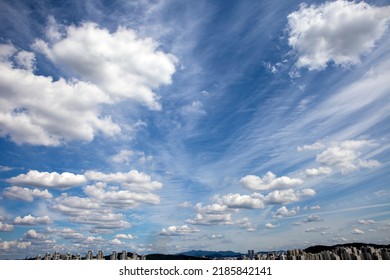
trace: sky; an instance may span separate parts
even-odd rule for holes
[[[250,0],[236,1],[123,0],[49,1],[0,0],[0,259],[24,258],[56,251],[77,253],[122,250],[140,253],[175,253],[193,250],[230,250],[238,252],[303,248],[317,244],[329,245],[352,242],[390,243],[390,124],[390,3],[386,1],[296,1]]]

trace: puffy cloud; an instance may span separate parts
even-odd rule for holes
[[[190,202],[186,201],[180,204],[179,205],[180,208],[188,208],[192,207],[192,203]]]
[[[186,117],[191,117],[202,116],[207,115],[206,111],[204,110],[202,102],[198,101],[194,101],[190,104],[185,106],[181,109],[181,113]]]
[[[31,170],[26,174],[21,174],[15,177],[8,179],[7,178],[7,182],[12,183],[18,185],[28,185],[37,187],[56,188],[68,188],[72,187],[86,183],[86,179],[84,175],[77,175],[72,173],[66,172],[60,174],[56,172],[40,172],[36,170]]]
[[[307,197],[313,196],[317,193],[312,189],[304,189],[296,191],[292,189],[289,189],[285,190],[276,190],[268,194],[264,197],[264,202],[267,204],[285,204],[298,201],[302,198]]]
[[[33,225],[44,224],[48,224],[52,223],[51,219],[47,216],[39,217],[35,217],[31,215],[26,215],[28,216],[21,217],[19,216],[14,219],[14,224],[19,225]]]
[[[74,230],[70,228],[66,228],[62,230],[61,229],[60,236],[63,238],[69,240],[79,240],[84,239],[84,235],[79,233]]]
[[[34,145],[57,146],[64,142],[76,140],[91,141],[98,132],[111,136],[120,132],[119,126],[113,123],[109,116],[100,116],[100,105],[110,103],[109,97],[96,86],[92,84],[80,81],[74,81],[68,82],[61,78],[55,81],[50,77],[39,76],[31,72],[33,59],[28,59],[29,55],[25,52],[16,53],[16,49],[10,56],[14,55],[15,64],[10,58],[0,61],[0,104],[0,137],[9,136],[11,140],[19,144],[26,143]],[[15,65],[24,66],[17,69]]]
[[[116,100],[129,99],[143,104],[152,109],[159,110],[161,106],[158,101],[159,97],[152,91],[161,85],[171,84],[171,78],[175,70],[175,64],[177,60],[174,56],[158,50],[159,44],[150,38],[140,39],[135,31],[120,26],[115,32],[111,33],[107,29],[101,28],[95,23],[87,22],[79,26],[67,26],[62,36],[51,36],[52,41],[48,43],[38,39],[34,45],[35,49],[42,52],[54,63],[59,67],[65,68],[83,80],[94,83],[105,92],[109,94],[111,99]],[[56,29],[56,23],[52,22],[52,29]]]
[[[152,181],[150,176],[142,172],[138,172],[137,170],[132,170],[126,173],[119,172],[115,173],[108,173],[108,174],[96,171],[87,171],[84,176],[89,180],[93,181],[97,181],[111,183],[121,183],[121,187],[122,186],[130,190],[143,191],[151,191],[156,190],[162,188],[163,184],[157,181]]]
[[[361,154],[360,150],[366,147],[375,145],[375,143],[371,141],[367,140],[348,140],[335,144],[334,144],[321,153],[316,156],[316,161],[325,166],[338,167],[343,174],[361,169],[362,168],[370,168],[379,166],[381,163],[375,160],[365,159],[360,158]]]
[[[314,143],[309,145],[307,144],[302,146],[298,146],[297,149],[298,152],[306,151],[319,150],[324,148],[326,146],[321,142],[318,141]]]
[[[299,208],[288,210],[289,209],[285,206],[281,206],[283,207],[278,208],[274,214],[273,212],[273,217],[274,219],[278,219],[283,217],[287,217],[294,216],[298,213],[299,209]]]
[[[244,218],[235,222],[241,229],[244,229],[248,231],[248,232],[252,232],[256,231],[256,227],[248,218]]]
[[[304,231],[306,232],[311,233],[315,233],[322,232],[320,233],[324,235],[327,233],[325,232],[324,231],[330,228],[328,227],[309,227],[311,228],[308,228]]]
[[[329,167],[318,167],[320,168],[316,168],[306,169],[306,175],[309,177],[314,177],[324,175],[329,175],[332,171],[333,170]]]
[[[366,233],[364,231],[357,228],[354,229],[350,232],[353,234],[361,235]]]
[[[185,222],[187,222],[191,224],[202,225],[206,225],[231,224],[233,223],[231,215],[231,213],[197,213],[195,217],[193,219],[189,219]]]
[[[8,232],[13,231],[14,227],[14,226],[10,224],[2,223],[0,220],[0,232]]]
[[[224,205],[230,208],[244,208],[248,209],[259,208],[264,208],[263,197],[261,194],[255,193],[251,195],[229,194],[225,195],[221,197],[217,197],[216,202],[221,205]]]
[[[84,198],[76,196],[68,196],[67,194],[63,194],[55,199],[56,204],[52,207],[66,215],[71,216],[88,215],[94,212],[99,212],[100,208],[101,208],[101,204],[89,198]]]
[[[266,223],[265,226],[267,229],[272,229],[277,227],[277,226],[271,223]]]
[[[13,187],[6,188],[3,193],[5,197],[13,199],[16,199],[32,202],[36,196],[38,198],[49,199],[53,197],[51,193],[49,193],[47,189],[43,191],[41,191],[38,189],[34,189],[24,188],[16,186],[11,186]]]
[[[155,195],[156,194],[142,192],[142,193],[131,192],[127,190],[111,191],[110,190],[106,191],[104,185],[91,185],[84,188],[84,192],[91,198],[104,204],[108,206],[123,208],[132,208],[137,206],[141,203],[155,204],[159,204],[160,200],[159,196]]]
[[[322,219],[317,215],[310,215],[304,219],[303,222],[305,223],[316,222],[323,221],[323,219]]]
[[[121,239],[134,239],[134,236],[130,234],[118,234],[114,236],[116,237],[114,238]]]
[[[192,228],[186,225],[182,225],[184,226],[170,226],[165,229],[164,227],[159,234],[159,235],[172,236],[178,236],[191,234],[197,232],[199,232],[199,230],[195,228]]]
[[[118,239],[116,238],[112,240],[109,242],[111,245],[120,245],[123,243]]]
[[[110,233],[114,230],[118,230],[130,227],[130,223],[125,220],[123,214],[117,213],[108,212],[106,213],[92,213],[87,216],[79,216],[71,217],[70,220],[71,222],[93,226],[92,232]]]
[[[12,241],[11,241],[3,241],[5,242],[0,242],[0,249],[6,251],[8,251],[12,249],[26,249],[31,246],[31,242]]]
[[[47,238],[48,237],[43,234],[37,232],[33,229],[31,229],[29,230],[24,234],[24,238],[27,239],[34,239],[43,240]]]
[[[199,213],[213,214],[218,213],[222,213],[228,210],[228,209],[227,205],[216,203],[204,206],[201,203],[197,203],[194,207],[195,210]]]
[[[376,222],[373,220],[366,220],[362,219],[358,221],[359,224],[370,225],[370,224],[374,224]]]
[[[303,184],[303,180],[296,178],[291,178],[286,176],[278,177],[277,179],[276,175],[271,172],[267,172],[263,178],[253,175],[248,175],[240,179],[239,183],[248,189],[260,191],[261,190],[267,190],[279,188],[285,188],[299,185]]]
[[[328,62],[333,62],[338,65],[347,65],[359,63],[361,55],[370,52],[375,45],[375,42],[385,33],[390,17],[390,6],[379,8],[363,2],[347,1],[343,0],[338,1],[327,2],[323,4],[307,6],[303,3],[299,10],[288,15],[289,37],[289,45],[296,51],[298,58],[296,65],[298,67],[307,67],[309,70],[326,68]]]
[[[119,153],[113,156],[112,156],[111,160],[116,163],[129,163],[131,159],[131,158],[134,154],[135,153],[131,150],[121,150]]]

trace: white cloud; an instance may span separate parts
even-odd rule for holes
[[[263,197],[261,194],[255,193],[250,195],[246,195],[234,194],[230,193],[232,194],[228,194],[221,197],[217,197],[215,198],[217,203],[221,205],[224,205],[230,208],[238,209],[241,208],[251,209],[256,208],[264,208]]]
[[[186,225],[182,225],[184,226],[170,226],[165,229],[164,227],[159,234],[159,235],[172,236],[177,236],[186,235],[194,233],[199,232],[199,230],[195,228],[192,228]]]
[[[362,230],[356,228],[352,230],[351,233],[354,234],[361,235],[366,233]]]
[[[122,186],[130,190],[143,191],[151,191],[159,189],[163,186],[161,182],[156,181],[152,181],[150,176],[142,172],[138,172],[137,170],[132,170],[126,173],[119,172],[106,174],[105,173],[94,171],[87,171],[84,176],[89,180],[93,181],[97,181],[111,183],[121,183],[121,187]]]
[[[211,214],[222,213],[228,210],[228,206],[223,204],[216,203],[204,206],[203,207],[202,203],[197,203],[194,207],[195,210],[199,213]],[[218,201],[218,198],[217,199]]]
[[[195,217],[193,219],[189,219],[185,222],[191,223],[189,224],[206,225],[231,224],[233,223],[231,215],[231,213],[197,213]]]
[[[235,223],[242,229],[244,229],[248,231],[248,232],[252,232],[256,231],[256,227],[248,218],[244,218],[240,220],[237,220]]]
[[[375,220],[366,220],[362,219],[358,221],[359,224],[370,225],[370,224],[374,224],[375,222]]]
[[[116,237],[114,238],[119,239],[134,239],[134,236],[130,234],[118,234],[114,236]]]
[[[105,190],[104,184],[98,184],[84,187],[84,192],[91,198],[104,204],[108,206],[124,208],[132,208],[137,206],[141,203],[155,204],[159,204],[160,200],[159,196],[151,193],[144,193],[146,192],[139,193],[131,192],[127,190],[121,190],[115,191]]]
[[[269,171],[263,178],[253,175],[248,175],[240,179],[239,183],[245,187],[252,190],[267,190],[279,188],[285,188],[299,185],[303,184],[303,180],[296,178],[291,178],[286,176],[278,177],[277,179],[276,175]]]
[[[198,101],[194,101],[190,104],[185,106],[181,109],[181,113],[186,117],[191,117],[208,115],[204,109],[202,102]]]
[[[62,238],[70,240],[79,240],[84,239],[84,235],[80,233],[79,233],[74,230],[70,228],[66,228],[62,230],[61,229],[60,235]]]
[[[24,238],[27,239],[39,239],[43,240],[47,238],[48,237],[43,234],[37,232],[33,229],[31,229],[29,230],[24,234]]]
[[[113,156],[112,156],[111,160],[116,163],[130,163],[131,159],[131,158],[134,154],[135,153],[131,150],[121,150],[119,153]]]
[[[330,167],[318,167],[320,168],[316,168],[306,169],[306,175],[310,177],[314,177],[323,175],[327,175],[331,174],[332,170]]]
[[[109,242],[111,245],[120,245],[123,243],[118,239],[116,238],[112,240]]]
[[[63,194],[55,199],[56,204],[52,207],[66,215],[70,216],[89,215],[93,212],[97,212],[101,209],[101,204],[89,198],[85,198],[76,196],[68,196],[67,194]]]
[[[28,216],[21,217],[19,216],[14,219],[14,224],[17,225],[33,225],[44,224],[48,224],[52,223],[51,219],[47,216],[39,217],[35,217],[31,215],[26,215]]]
[[[192,207],[192,203],[187,201],[184,202],[180,204],[179,205],[180,208],[191,208]]]
[[[323,219],[322,219],[317,215],[310,215],[306,217],[303,221],[304,223],[308,223],[315,222],[323,221]]]
[[[24,188],[16,186],[11,186],[13,187],[6,188],[3,193],[5,197],[13,199],[17,199],[26,201],[31,202],[36,198],[49,199],[53,197],[51,193],[49,193],[47,189],[43,191],[41,191],[38,189],[34,189]]]
[[[289,217],[297,215],[298,211],[299,211],[299,207],[298,207],[295,209],[293,209],[289,210],[286,206],[281,206],[283,207],[278,208],[274,214],[273,212],[273,217],[274,219],[278,219],[284,217]]]
[[[27,61],[26,55],[22,55],[14,50],[14,61],[20,60],[19,64],[23,63],[23,68],[15,68],[18,63],[13,63],[10,59],[0,62],[0,105],[0,137],[10,136],[11,140],[19,144],[26,143],[35,145],[58,146],[64,142],[76,140],[91,141],[98,132],[111,136],[120,132],[120,127],[112,122],[110,116],[100,116],[100,105],[109,103],[110,101],[107,95],[94,85],[89,83],[78,81],[68,82],[61,78],[55,82],[52,77],[37,76],[28,68],[34,68],[29,64],[34,60]]]
[[[3,241],[5,242],[0,242],[0,249],[6,251],[8,251],[12,249],[26,249],[31,246],[31,242],[27,242],[13,241]]]
[[[379,166],[381,164],[376,160],[366,159],[362,159],[360,150],[364,149],[363,148],[375,145],[375,143],[371,141],[367,140],[347,140],[339,143],[332,144],[331,146],[321,153],[316,156],[316,161],[321,164],[329,167],[338,167],[341,171],[344,174],[349,172],[356,171],[362,168],[371,168]]]
[[[267,229],[272,229],[277,227],[277,226],[271,223],[266,223],[265,226]]]
[[[375,42],[385,33],[390,17],[390,7],[375,7],[363,2],[347,1],[342,0],[338,1],[327,2],[323,4],[307,6],[303,3],[299,10],[288,15],[289,37],[289,44],[298,55],[298,59],[296,63],[297,68],[306,67],[310,70],[326,68],[328,62],[333,62],[338,65],[347,66],[347,65],[359,63],[361,56],[371,51],[375,45]]]
[[[88,216],[79,216],[71,217],[70,220],[71,222],[93,226],[93,232],[109,233],[115,230],[119,230],[130,227],[130,223],[126,221],[124,216],[120,213],[114,213],[110,212],[102,213],[97,213],[93,212]]]
[[[2,223],[0,220],[0,232],[8,232],[13,231],[14,227],[14,226],[10,224]]]
[[[315,195],[317,193],[312,189],[306,189],[295,191],[292,189],[288,189],[286,190],[276,190],[268,194],[264,197],[264,202],[267,204],[285,204],[298,201],[303,198],[306,197],[310,197]]]
[[[297,149],[298,152],[307,151],[319,150],[324,148],[326,146],[321,142],[318,141],[314,143],[309,145],[307,144],[302,146],[298,146]]]
[[[152,91],[158,87],[170,84],[177,60],[174,56],[158,50],[159,44],[150,38],[142,39],[138,37],[135,31],[121,27],[112,33],[94,23],[87,22],[79,26],[67,26],[60,39],[57,34],[50,43],[37,40],[34,45],[35,49],[42,52],[54,63],[59,67],[69,70],[83,80],[94,83],[105,92],[109,94],[112,100],[118,100],[129,99],[143,104],[152,109],[159,110],[161,106],[158,101],[159,97]]]
[[[0,165],[0,172],[4,172],[9,171],[14,169],[8,166],[4,166]]]
[[[66,172],[60,174],[56,172],[40,172],[35,170],[31,170],[26,174],[21,174],[15,177],[8,179],[7,178],[7,182],[12,183],[18,185],[26,185],[38,187],[55,188],[68,188],[83,184],[86,182],[86,178],[82,175],[77,175],[72,173]]]

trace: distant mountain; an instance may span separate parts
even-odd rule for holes
[[[164,254],[148,254],[150,255],[146,255],[146,260],[208,260],[208,258],[199,257],[195,256],[189,256],[181,254],[174,255]]]
[[[317,245],[309,247],[303,250],[304,251],[307,253],[318,253],[324,251],[331,251],[335,249],[337,247],[354,247],[360,249],[361,247],[370,246],[376,248],[390,248],[390,245],[382,245],[367,243],[347,243],[345,244],[339,244],[330,246],[322,245]]]
[[[228,258],[234,258],[242,256],[243,254],[231,251],[209,251],[197,250],[193,250],[191,251],[180,253],[180,255],[182,255],[194,257],[204,257],[212,259],[217,258],[215,259]]]

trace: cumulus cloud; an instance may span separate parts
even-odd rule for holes
[[[0,103],[0,137],[9,136],[11,140],[19,144],[26,143],[35,145],[56,146],[68,141],[78,140],[91,142],[96,134],[101,133],[111,136],[119,133],[120,129],[118,125],[112,122],[110,116],[102,116],[100,112],[100,105],[110,103],[109,97],[95,85],[81,81],[66,81],[62,78],[54,81],[52,77],[39,76],[32,73],[33,59],[28,60],[27,52],[17,52],[13,46],[0,45],[0,49],[9,48],[15,50],[5,59],[0,59]]]
[[[110,233],[114,230],[119,230],[130,227],[130,223],[126,221],[125,217],[120,213],[116,213],[109,212],[105,213],[92,213],[88,216],[79,216],[71,217],[70,220],[71,222],[94,226],[92,232]]]
[[[114,238],[119,239],[134,239],[134,236],[130,234],[118,234],[114,236],[116,237]]]
[[[7,178],[7,182],[12,183],[18,185],[25,185],[38,187],[55,188],[68,188],[72,187],[86,183],[86,178],[82,175],[77,175],[72,173],[66,172],[60,174],[56,172],[40,172],[36,170],[31,170],[26,174],[21,174],[15,177],[8,179]]]
[[[298,211],[299,211],[299,207],[298,207],[294,209],[289,210],[286,206],[282,206],[276,210],[277,211],[273,213],[273,217],[274,219],[278,219],[284,217],[289,217],[297,215]]]
[[[197,213],[195,217],[186,221],[187,223],[199,225],[214,225],[223,224],[221,225],[227,224],[231,224],[233,223],[231,215],[231,213]]]
[[[362,219],[358,221],[359,224],[368,225],[376,223],[375,222],[375,220],[370,220],[372,219],[368,220],[366,220]]]
[[[269,171],[262,178],[254,175],[248,175],[240,179],[239,183],[245,187],[249,189],[259,191],[263,190],[267,190],[279,188],[285,188],[289,187],[296,186],[303,184],[303,180],[296,178],[292,178],[285,176],[280,177],[276,177],[276,175]]]
[[[277,226],[271,223],[266,223],[265,226],[267,229],[272,229],[277,227]]]
[[[331,146],[321,153],[316,156],[316,161],[321,164],[330,167],[338,167],[343,174],[358,170],[362,168],[371,168],[379,166],[381,164],[377,160],[367,159],[361,158],[361,154],[360,150],[366,147],[373,146],[376,144],[372,141],[368,140],[348,140],[333,144]]]
[[[157,204],[160,202],[160,197],[156,195],[151,193],[144,193],[146,192],[139,193],[133,192],[126,190],[117,190],[119,191],[111,190],[106,190],[104,184],[98,184],[84,187],[84,192],[91,198],[103,204],[110,206],[124,208],[132,208],[138,206],[140,203]]]
[[[135,153],[131,150],[121,150],[119,153],[113,156],[112,156],[111,160],[116,163],[130,163],[131,159],[131,158],[134,154]]]
[[[17,225],[35,225],[44,224],[48,224],[52,223],[51,219],[47,216],[39,217],[35,217],[31,215],[26,215],[28,216],[21,217],[19,216],[14,219],[14,224]]]
[[[47,189],[43,191],[41,191],[38,189],[34,189],[24,188],[16,186],[11,186],[13,187],[6,188],[3,193],[5,197],[13,199],[16,199],[31,202],[36,198],[49,199],[53,197],[51,193],[49,193]]]
[[[116,238],[112,240],[109,242],[111,245],[121,245],[122,243],[123,242]]]
[[[308,223],[315,222],[323,221],[324,220],[317,215],[310,215],[306,217],[303,221],[304,223]]]
[[[126,173],[119,172],[115,173],[104,173],[90,170],[85,173],[86,178],[91,181],[95,181],[111,183],[120,183],[124,187],[130,190],[143,191],[151,191],[159,189],[163,186],[161,182],[156,181],[152,181],[150,176],[142,172],[138,172],[137,170],[132,170]]]
[[[364,231],[357,228],[354,229],[350,232],[353,234],[361,235],[366,233]]]
[[[310,70],[326,68],[328,62],[333,62],[337,65],[346,66],[359,63],[362,55],[370,52],[373,48],[377,40],[382,37],[386,30],[390,19],[390,7],[378,7],[372,6],[364,2],[360,2],[340,0],[329,2],[319,5],[314,4],[310,6],[302,4],[299,10],[288,15],[289,39],[289,44],[298,55],[298,59],[296,63],[297,68],[306,67]]]
[[[191,234],[197,232],[199,232],[199,229],[193,228],[190,227],[186,225],[181,225],[183,226],[170,226],[165,229],[164,227],[159,234],[159,235],[172,236],[178,236]]]
[[[312,144],[307,144],[302,146],[298,146],[297,149],[298,152],[307,151],[319,150],[324,148],[326,146],[321,142],[318,141]]]
[[[101,209],[101,204],[89,198],[80,197],[76,196],[68,196],[67,194],[63,194],[55,199],[56,204],[52,207],[66,215],[70,216],[89,215],[93,212],[97,212]]]
[[[244,218],[240,220],[237,220],[235,223],[242,229],[244,229],[248,231],[248,232],[252,232],[256,231],[256,227],[248,218]]]
[[[79,240],[84,239],[84,235],[80,233],[79,233],[74,230],[70,228],[65,228],[61,230],[60,235],[63,238],[69,240]]]
[[[184,202],[179,204],[179,207],[182,208],[191,208],[192,207],[192,203],[187,201]]]
[[[59,67],[64,68],[83,80],[95,84],[105,92],[109,94],[111,99],[116,100],[129,99],[143,104],[151,109],[160,110],[159,97],[152,91],[158,87],[170,84],[177,60],[174,56],[158,50],[159,44],[151,38],[140,39],[134,30],[120,27],[116,31],[111,33],[106,29],[99,27],[96,23],[87,22],[79,26],[69,26],[65,28],[63,34],[52,37],[50,42],[45,42],[37,39],[33,47],[44,54],[55,64]],[[55,21],[50,24],[55,27]]]
[[[247,209],[260,208],[264,208],[263,197],[263,195],[256,193],[250,195],[246,195],[234,194],[230,193],[221,197],[216,197],[216,202],[220,205],[224,205],[230,208],[236,209],[243,208]]]
[[[32,46],[33,51],[42,53],[63,73],[70,77],[68,81],[62,77],[56,80],[50,76],[37,75],[33,72],[37,68],[35,53],[19,50],[11,44],[0,44],[0,119],[0,137],[7,137],[19,144],[27,143],[34,145],[57,146],[72,141],[91,141],[98,135],[114,136],[121,132],[121,127],[111,119],[111,116],[103,113],[101,108],[126,100],[143,105],[154,110],[161,110],[160,98],[154,91],[160,86],[170,84],[177,60],[174,56],[161,51],[157,42],[150,38],[140,39],[133,30],[120,27],[113,34],[93,23],[87,22],[79,26],[64,26],[60,28],[51,18],[47,32],[48,42],[37,39]]]
[[[13,231],[14,227],[14,226],[10,224],[2,223],[0,220],[0,232],[8,232]]]
[[[31,229],[29,230],[24,234],[24,238],[27,239],[38,239],[43,240],[47,238],[48,237],[43,234],[37,232],[33,229]]]
[[[3,241],[5,242],[0,242],[0,249],[6,251],[8,251],[12,249],[26,249],[31,246],[31,242],[11,241]]]
[[[309,177],[314,177],[318,176],[327,175],[331,174],[332,170],[330,167],[320,167],[318,168],[314,168],[306,169],[306,175]]]
[[[312,189],[304,189],[296,191],[292,189],[289,189],[285,190],[276,190],[268,194],[264,197],[264,202],[267,204],[285,204],[298,201],[302,199],[302,198],[314,196],[317,193]]]

